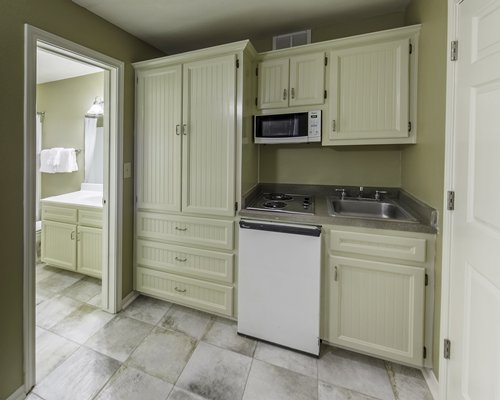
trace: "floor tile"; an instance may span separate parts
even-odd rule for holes
[[[61,270],[37,282],[37,287],[55,292],[59,294],[64,290],[78,281],[83,278],[83,275],[77,274],[69,271],[65,271]]]
[[[108,313],[88,304],[82,304],[81,306],[51,328],[52,331],[64,337],[81,344],[85,343],[88,339],[111,320],[115,317],[113,314]]]
[[[233,321],[221,318],[216,319],[203,338],[205,342],[234,351],[250,357],[253,356],[257,343],[256,341],[239,335],[237,333],[237,323]]]
[[[36,336],[36,376],[37,382],[41,382],[45,377],[79,348],[79,345],[73,342],[41,328],[37,327]]]
[[[101,281],[95,278],[89,277],[84,277],[65,289],[62,293],[66,296],[84,302],[88,301],[97,295],[102,292]]]
[[[254,359],[252,365],[244,393],[243,400],[313,400],[318,399],[318,390],[317,379],[305,376],[283,368],[279,367]]]
[[[38,287],[36,287],[36,305],[38,305],[45,301],[54,297],[58,294],[57,293],[47,289],[43,289]]]
[[[57,268],[42,263],[37,265],[35,269],[35,273],[36,277],[35,280],[38,284],[38,282],[56,274],[61,270]]]
[[[39,304],[36,308],[36,324],[44,328],[49,329],[74,311],[82,305],[82,303],[78,301],[61,295],[58,295]]]
[[[397,395],[398,400],[433,400],[433,397],[420,370],[413,368],[392,363],[387,363],[390,378]]]
[[[115,374],[106,386],[94,400],[165,400],[174,386],[139,370],[130,367],[122,366],[119,371]]]
[[[212,319],[211,315],[195,310],[180,306],[174,305],[170,309],[160,323],[163,328],[172,329],[196,338],[197,340],[201,339],[207,330]]]
[[[126,364],[142,370],[149,374],[174,384],[186,365],[196,345],[195,339],[181,333],[156,327],[153,331],[140,345],[132,354]]]
[[[100,390],[120,366],[119,362],[87,348],[81,347],[53,371],[38,385],[34,387],[34,392],[46,400],[89,400]]]
[[[324,346],[318,364],[318,371],[319,379],[325,382],[348,389],[383,400],[394,400],[394,396],[384,362],[381,360],[330,346]]]
[[[286,368],[298,373],[312,377],[317,379],[318,374],[317,359],[312,356],[310,356],[294,351],[286,349],[273,345],[267,343],[259,342],[255,351],[255,358],[280,367]]]
[[[161,320],[172,305],[171,303],[159,300],[141,295],[124,310],[123,310],[122,314],[127,316],[133,318],[155,325]]]
[[[174,387],[167,400],[206,400],[206,399],[193,393],[187,391],[180,388]]]
[[[211,400],[237,400],[241,399],[244,390],[252,359],[243,355],[202,342],[200,342],[178,380],[176,385],[189,391]]]
[[[319,384],[319,400],[377,400],[376,398],[367,396],[356,392],[320,381]]]
[[[153,326],[137,320],[121,316],[117,316],[102,328],[85,343],[85,346],[89,347],[99,352],[122,362],[124,362],[135,349],[151,331]]]
[[[102,293],[99,293],[99,294],[92,298],[87,301],[86,303],[94,306],[100,308],[102,307]]]

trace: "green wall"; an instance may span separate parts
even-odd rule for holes
[[[402,187],[439,211],[439,226],[441,232],[442,226],[444,170],[445,120],[447,44],[447,0],[412,0],[407,10],[406,17],[406,24],[422,23],[422,27],[419,46],[418,97],[418,136],[416,145],[405,147],[402,152]],[[435,283],[433,365],[437,377],[439,372],[439,330],[440,324],[442,237],[440,232],[437,237]]]
[[[2,260],[0,266],[0,315],[2,319],[0,334],[0,399],[6,398],[23,384],[23,165],[23,148],[24,22],[125,62],[126,66],[125,77],[124,129],[123,133],[124,151],[124,161],[133,161],[134,74],[131,62],[154,58],[164,54],[68,0],[1,0],[0,5],[0,47],[2,51],[2,61],[0,65],[1,88],[0,95],[0,109],[3,115],[0,121],[0,158],[2,167],[0,171],[2,194],[0,202],[4,214],[0,228]],[[124,181],[123,215],[124,219],[123,246],[124,275],[123,282],[123,294],[128,293],[132,288],[133,188],[133,181],[129,179]]]
[[[84,116],[96,97],[104,97],[104,72],[99,72],[93,74],[41,84],[37,86],[37,111],[45,113],[42,129],[42,149],[57,147],[73,148],[83,150],[77,154],[78,171],[70,173],[58,173],[54,174],[42,173],[41,198],[80,190],[80,186],[85,178],[85,157]]]

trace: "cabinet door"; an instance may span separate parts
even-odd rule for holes
[[[324,53],[314,53],[290,58],[290,94],[289,105],[294,106],[324,104],[324,93],[325,87],[324,80],[325,58]]]
[[[100,278],[102,274],[102,229],[97,228],[85,227],[79,226],[77,235],[78,247],[77,270],[80,273]]]
[[[200,214],[234,216],[235,209],[235,139],[236,133],[236,55],[231,55],[185,64],[183,72],[183,146],[182,173],[183,178],[182,201],[182,211],[195,214]]]
[[[51,265],[70,270],[76,270],[76,225],[50,221],[42,221],[41,254],[41,260],[46,263]]]
[[[355,140],[362,144],[364,139],[368,143],[376,143],[375,139],[394,139],[409,138],[409,40],[405,39],[387,43],[377,44],[331,52],[330,83],[330,94],[329,120],[325,125],[325,132],[323,144],[335,144],[336,141]]]
[[[289,95],[288,91],[289,87],[289,58],[285,58],[283,59],[279,59],[264,61],[258,64],[258,106],[260,109],[288,107]]]
[[[327,341],[375,355],[418,366],[423,366],[423,333],[425,268],[415,267],[349,258],[331,256],[329,260],[328,281],[327,287],[328,305]]]
[[[138,74],[137,137],[137,208],[166,211],[181,211],[181,205],[181,109],[182,101],[181,97],[182,73],[181,65],[142,72]]]

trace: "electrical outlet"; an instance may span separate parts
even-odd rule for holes
[[[132,174],[131,167],[131,163],[129,162],[125,163],[124,164],[123,175],[124,179],[131,178]]]

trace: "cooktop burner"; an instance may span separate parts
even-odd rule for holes
[[[263,193],[254,199],[246,208],[250,210],[254,210],[272,212],[306,214],[314,214],[314,196],[280,193]]]
[[[285,202],[281,201],[269,201],[264,203],[263,202],[263,207],[267,208],[280,209],[285,208],[287,204]]]
[[[271,193],[267,195],[265,195],[266,200],[267,199],[272,200],[292,200],[293,198],[292,196],[284,193]]]

